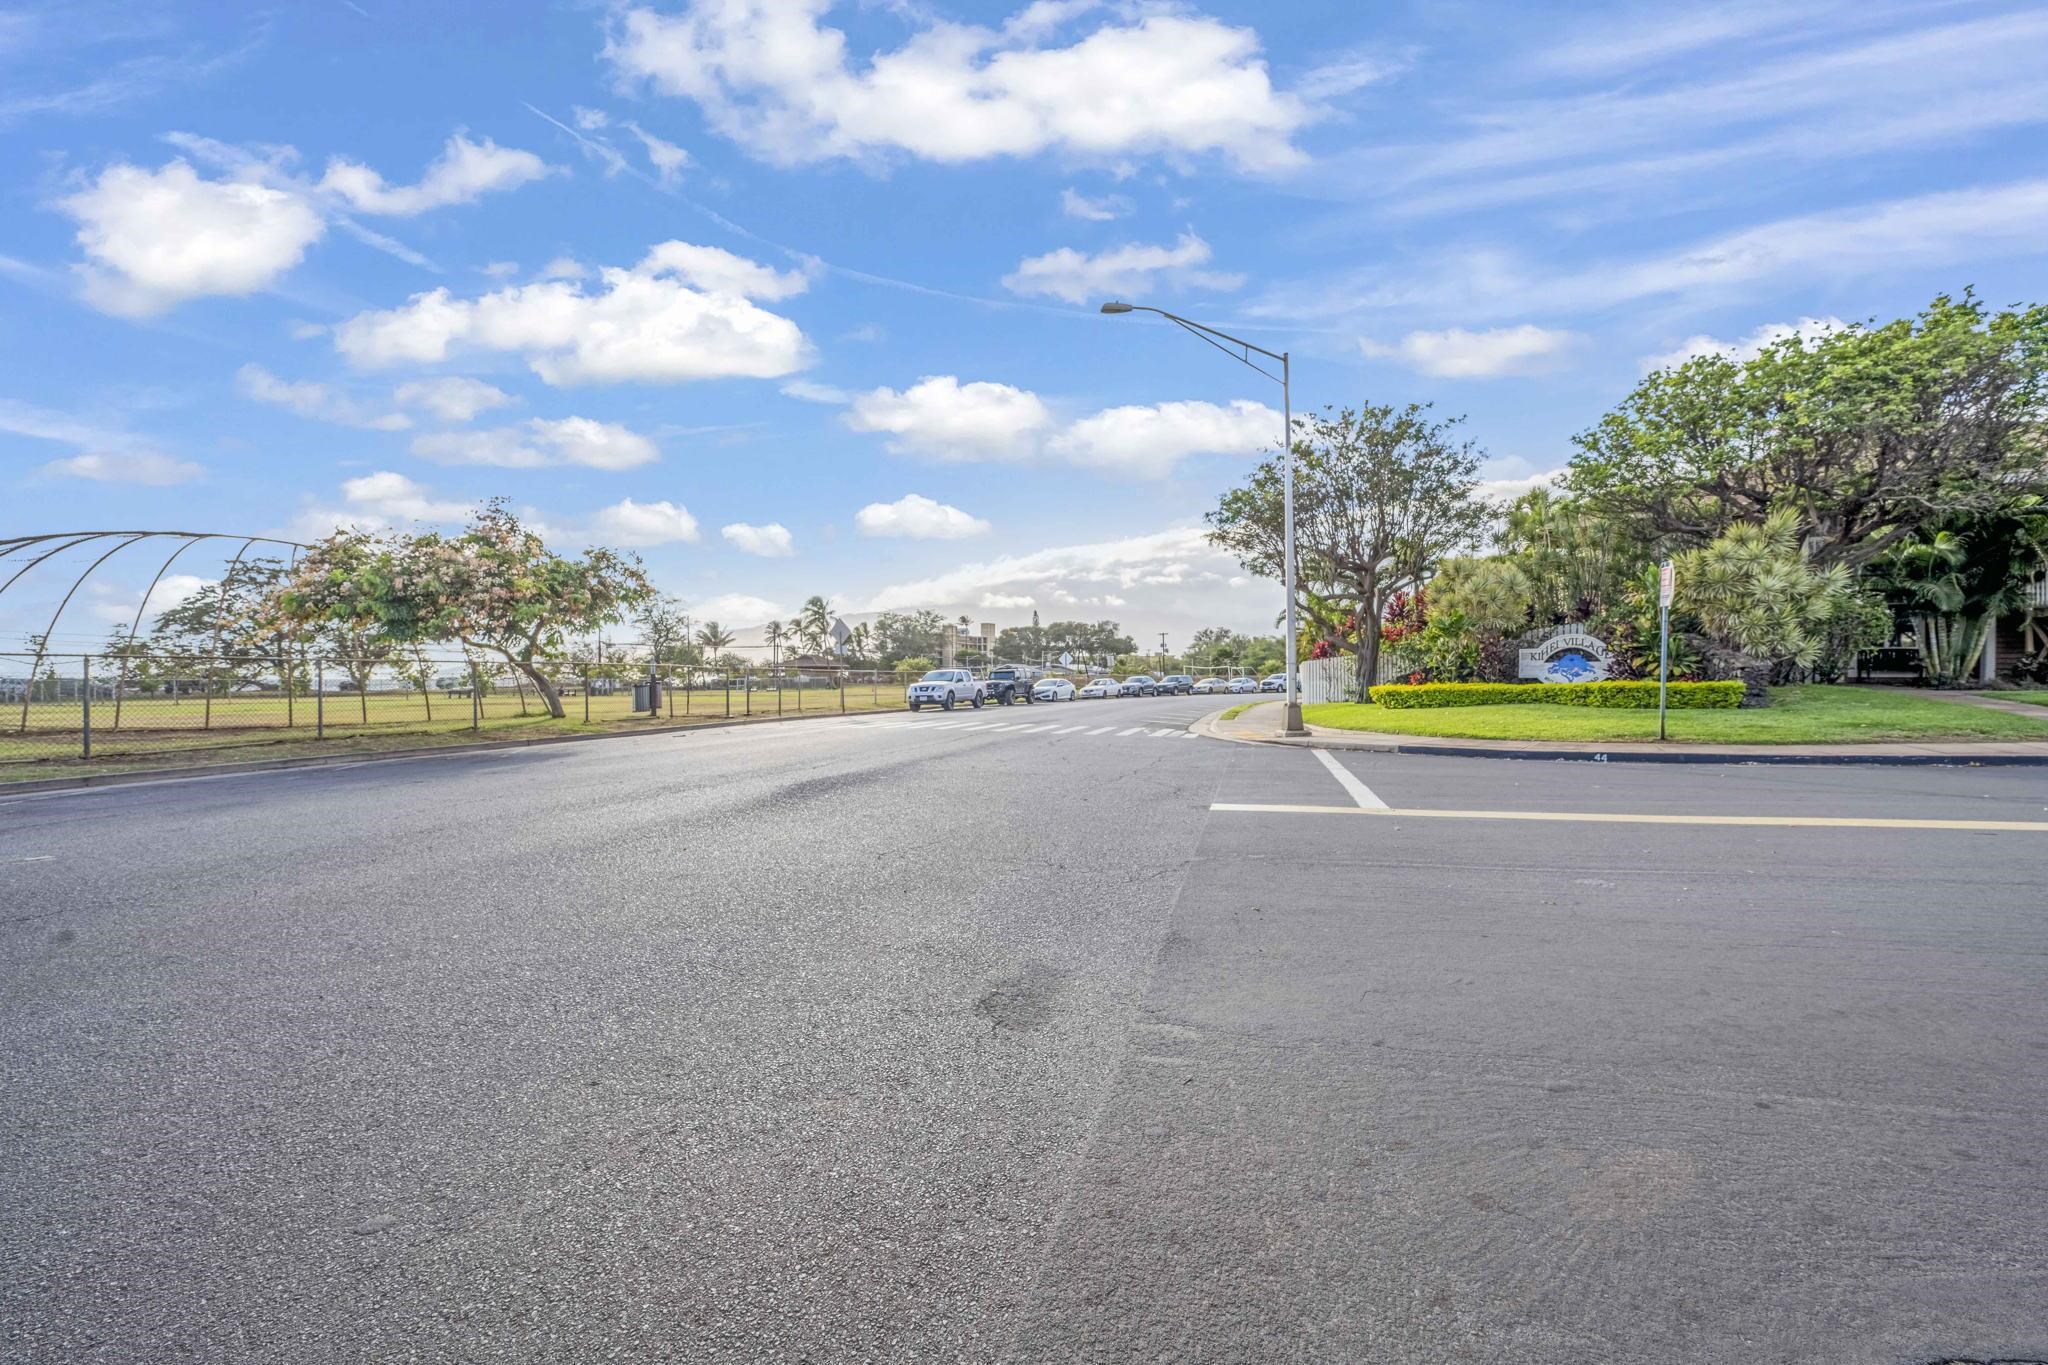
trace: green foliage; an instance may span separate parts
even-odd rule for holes
[[[1659,689],[1655,681],[1602,681],[1582,683],[1547,683],[1429,682],[1418,684],[1385,684],[1369,689],[1372,703],[1390,709],[1417,709],[1514,704],[1542,704],[1611,709],[1656,709]],[[1667,706],[1673,709],[1733,709],[1741,703],[1744,689],[1740,682],[1674,682],[1669,685]]]
[[[1471,442],[1458,440],[1457,420],[1433,421],[1426,407],[1369,406],[1298,418],[1294,435],[1296,544],[1304,601],[1331,604],[1317,615],[1341,631],[1348,622],[1348,638],[1332,641],[1356,650],[1358,682],[1363,686],[1374,678],[1381,639],[1379,625],[1390,595],[1416,586],[1443,555],[1482,541],[1493,511],[1477,494],[1477,472],[1483,456]],[[1266,459],[1207,516],[1211,541],[1234,555],[1249,571],[1273,578],[1283,577],[1282,459]]]
[[[1602,514],[1635,528],[1659,550],[1703,546],[1733,527],[1787,509],[1820,564],[1862,566],[1884,554],[1892,545],[1957,514],[1986,512],[2048,480],[2041,458],[2040,417],[2048,400],[2048,304],[1993,314],[1967,291],[1960,299],[1939,296],[1916,318],[1783,340],[1743,364],[1710,355],[1646,377],[1621,405],[1579,438],[1565,486]]]
[[[376,535],[341,529],[307,550],[267,606],[275,618],[302,626],[345,627],[370,634],[393,646],[453,640],[469,649],[496,655],[531,680],[556,718],[563,715],[559,698],[540,663],[563,656],[570,636],[588,634],[615,622],[654,594],[637,559],[597,547],[574,559],[554,553],[499,500],[480,508],[464,532],[451,538],[438,533]]]
[[[1620,604],[1632,575],[1647,559],[1648,551],[1627,524],[1601,514],[1586,500],[1561,496],[1547,488],[1535,488],[1510,503],[1500,544],[1521,570],[1530,586],[1531,608],[1538,622],[1591,621]]]
[[[1863,605],[1854,595],[1850,571],[1842,563],[1816,570],[1801,544],[1796,511],[1780,507],[1758,522],[1733,525],[1706,548],[1677,555],[1674,610],[1687,612],[1702,635],[1715,644],[1768,661],[1811,667],[1843,620],[1861,619]]]
[[[1940,687],[1962,686],[1971,679],[1981,652],[1988,618],[2024,605],[2027,581],[2048,555],[2048,504],[2038,497],[2023,497],[1994,512],[1954,518],[1921,531],[1893,547],[1875,566],[1874,579],[1888,601],[1910,619],[1927,680]]]
[[[1455,557],[1444,559],[1429,585],[1429,598],[1433,613],[1459,615],[1466,629],[1477,634],[1500,636],[1521,631],[1528,625],[1533,596],[1529,579],[1511,558],[1499,557]]]

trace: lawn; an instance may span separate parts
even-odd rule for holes
[[[1774,688],[1772,707],[1740,710],[1673,710],[1667,719],[1670,740],[1686,743],[1797,744],[1937,740],[2005,740],[2048,739],[2048,720],[1928,698],[1905,690],[1819,686]],[[1305,707],[1306,722],[1334,729],[1457,738],[1574,741],[1655,741],[1657,712],[1533,704],[1390,711],[1370,704],[1328,703]]]
[[[363,752],[543,735],[614,732],[666,725],[768,716],[900,709],[905,701],[901,683],[860,681],[844,687],[775,690],[669,689],[659,718],[632,712],[630,690],[606,695],[564,697],[565,720],[548,719],[536,698],[508,688],[488,693],[474,714],[469,698],[411,692],[329,695],[322,702],[273,694],[214,697],[209,708],[203,698],[124,696],[118,711],[112,698],[96,698],[92,710],[92,760],[81,760],[82,706],[77,702],[0,703],[0,783],[117,768],[129,769],[339,752]]]
[[[2019,691],[1995,694],[2002,699],[2014,700],[2044,707],[2048,707],[2048,691]]]

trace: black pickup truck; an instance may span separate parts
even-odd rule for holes
[[[987,700],[1007,706],[1019,701],[1029,704],[1034,702],[1032,691],[1035,680],[1032,670],[1013,666],[999,666],[991,670],[985,682]]]

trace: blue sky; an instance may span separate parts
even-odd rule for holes
[[[745,625],[823,591],[846,611],[927,606],[998,620],[1116,617],[1145,638],[1211,624],[1269,630],[1278,594],[1201,544],[1200,516],[1278,431],[1276,387],[1164,325],[1094,313],[1112,295],[1174,308],[1294,354],[1296,406],[1421,401],[1464,415],[1503,491],[1558,468],[1583,430],[1659,360],[1715,347],[1738,351],[1793,326],[1897,315],[1970,284],[1996,304],[2048,295],[2048,11],[2037,4],[1734,4],[1710,6],[983,4],[733,0],[627,5],[312,0],[273,7],[73,3],[0,7],[0,451],[13,493],[0,533],[114,527],[257,531],[308,539],[335,523],[450,522],[478,498],[503,494],[564,542],[630,544],[698,613]],[[155,564],[116,560],[98,575],[72,635],[127,617]]]

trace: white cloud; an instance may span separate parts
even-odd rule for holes
[[[108,167],[87,187],[59,201],[57,207],[79,223],[77,239],[88,259],[80,268],[87,300],[102,311],[130,317],[154,316],[188,299],[210,295],[244,296],[265,288],[298,263],[326,228],[321,215],[298,195],[246,179],[204,180],[180,158],[153,172],[124,162]]]
[[[631,548],[679,542],[695,542],[700,536],[695,518],[681,505],[667,501],[641,503],[628,497],[597,512],[591,522],[592,534],[614,545]]]
[[[443,431],[416,436],[411,447],[416,455],[442,463],[528,468],[568,464],[612,471],[634,468],[658,460],[660,451],[650,439],[623,426],[581,417],[555,419],[534,418],[519,426],[473,431]]]
[[[1726,342],[1706,334],[1692,336],[1669,352],[1644,358],[1641,364],[1645,373],[1655,370],[1675,368],[1696,357],[1707,355],[1718,355],[1737,362],[1754,358],[1770,345],[1796,335],[1814,338],[1848,326],[1841,320],[1832,316],[1823,318],[1805,317],[1794,323],[1765,323],[1740,339]]]
[[[403,406],[424,411],[445,422],[458,423],[470,421],[482,412],[513,403],[513,398],[491,384],[471,378],[451,376],[402,383],[394,390],[394,399]]]
[[[854,396],[847,390],[835,386],[800,379],[788,381],[779,387],[784,395],[803,401],[828,405],[845,405],[852,402]]]
[[[1243,281],[1243,276],[1198,270],[1212,258],[1211,247],[1192,232],[1183,232],[1173,246],[1126,244],[1092,255],[1068,247],[1022,260],[1016,270],[1002,278],[1004,286],[1016,294],[1048,296],[1072,303],[1085,303],[1113,296],[1144,292],[1156,286],[1236,289]]]
[[[459,347],[524,354],[535,373],[551,385],[631,381],[664,382],[723,377],[780,378],[810,363],[812,346],[794,322],[756,306],[751,298],[783,298],[804,288],[803,275],[778,271],[713,248],[672,241],[657,246],[633,269],[605,268],[600,273],[601,290],[589,293],[576,281],[552,280],[501,289],[474,299],[456,298],[445,287],[415,296],[401,308],[357,314],[335,328],[335,346],[354,363],[368,367],[439,362]]]
[[[743,593],[726,593],[695,603],[693,614],[699,622],[717,621],[729,628],[781,619],[785,614],[778,604],[767,599]]]
[[[1248,454],[1279,446],[1282,414],[1260,403],[1240,399],[1224,407],[1200,400],[1114,407],[1074,422],[1048,442],[1050,452],[1076,465],[1139,478],[1164,478],[1181,459],[1201,453]]]
[[[951,462],[1029,457],[1036,448],[1038,434],[1051,423],[1051,414],[1035,393],[991,381],[962,384],[955,376],[928,376],[901,393],[885,387],[855,396],[844,420],[856,431],[889,433],[891,450],[913,451]]]
[[[1008,31],[940,22],[920,29],[901,47],[850,61],[846,34],[819,24],[832,0],[692,0],[674,15],[629,8],[616,19],[605,53],[622,75],[699,103],[712,127],[770,161],[787,164],[897,152],[944,163],[1054,151],[1092,159],[1143,153],[1222,155],[1243,169],[1276,171],[1304,161],[1291,138],[1313,116],[1308,104],[1272,88],[1254,33],[1204,17],[1157,10],[1103,25],[1068,46],[1039,46],[1053,27],[1077,11],[1034,5]]]
[[[984,610],[1018,610],[1034,607],[1037,599],[1027,594],[1015,594],[983,593],[977,605]]]
[[[861,534],[870,537],[949,540],[969,538],[985,534],[991,529],[989,523],[960,509],[912,492],[892,503],[872,503],[861,508],[855,515],[855,524]]]
[[[82,479],[103,483],[122,483],[149,486],[172,486],[199,478],[205,472],[200,465],[147,450],[88,452],[47,462],[36,470],[44,476]]]
[[[572,106],[572,116],[577,128],[586,131],[595,131],[605,127],[610,123],[609,115],[602,110],[581,106]]]
[[[721,527],[721,536],[743,552],[765,557],[785,557],[794,553],[791,532],[779,523],[760,525],[735,523]]]
[[[639,139],[661,183],[668,184],[679,178],[683,170],[691,164],[691,158],[685,149],[648,132],[635,122],[628,121],[623,125]]]
[[[1308,71],[1295,85],[1295,92],[1306,99],[1321,101],[1338,98],[1379,82],[1406,69],[1412,62],[1412,54],[1390,54],[1367,50],[1345,53]]]
[[[1424,374],[1442,378],[1486,378],[1545,374],[1558,369],[1582,338],[1576,333],[1525,324],[1479,331],[1454,328],[1441,331],[1417,331],[1406,334],[1397,345],[1388,346],[1365,339],[1359,344],[1367,356],[1395,358]]]
[[[381,174],[365,165],[342,158],[331,159],[318,188],[340,198],[356,211],[382,215],[411,216],[434,208],[473,202],[488,192],[513,188],[548,175],[550,167],[533,153],[500,146],[487,137],[478,143],[459,132],[449,138],[438,158],[430,165],[419,182],[409,186],[388,185]]]
[[[163,486],[193,480],[205,472],[200,465],[164,455],[141,437],[68,414],[0,397],[0,432],[71,446],[77,453],[39,466],[36,472],[46,476]]]
[[[1052,460],[1127,477],[1165,477],[1181,459],[1204,453],[1251,453],[1276,443],[1282,416],[1273,409],[1244,399],[1225,405],[1195,401],[1119,406],[1060,426],[1040,396],[1012,386],[984,381],[961,383],[954,375],[927,376],[903,392],[884,388],[856,395],[844,419],[853,430],[888,433],[890,450],[925,455],[947,462]]]
[[[1131,201],[1124,196],[1112,194],[1095,197],[1084,196],[1069,186],[1061,192],[1061,210],[1066,216],[1085,221],[1110,221],[1129,214],[1133,208]]]
[[[367,429],[390,431],[408,429],[412,421],[402,413],[377,411],[375,406],[321,383],[310,381],[285,381],[254,362],[241,366],[236,376],[238,386],[244,395],[256,401],[281,407],[308,419]]]
[[[472,508],[465,502],[435,499],[430,488],[393,471],[380,471],[348,480],[341,485],[342,494],[351,511],[364,513],[388,522],[417,521],[440,523],[460,521],[469,515]]]

